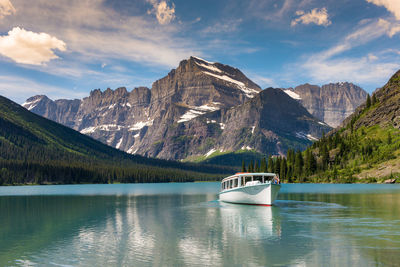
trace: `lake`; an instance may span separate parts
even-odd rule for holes
[[[216,199],[220,183],[171,183],[163,184],[72,185],[0,187],[0,266],[244,266],[400,266],[400,185],[358,184],[284,184],[275,205],[270,207],[247,206],[221,203]]]

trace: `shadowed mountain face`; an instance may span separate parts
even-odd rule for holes
[[[336,127],[340,125],[342,121],[353,113],[357,107],[364,103],[367,97],[367,93],[361,88],[351,83],[343,82],[338,83],[332,83],[321,86],[306,84],[295,87],[294,89],[291,88],[284,90],[290,95],[301,102],[301,103],[312,115],[328,124],[332,127]]]
[[[303,148],[322,134],[330,130],[329,126],[310,115],[300,104],[278,89],[269,89],[262,91],[260,87],[250,80],[238,69],[218,63],[209,62],[196,57],[183,61],[165,77],[153,83],[151,90],[144,87],[136,88],[129,92],[124,88],[113,90],[108,89],[103,92],[99,90],[91,91],[90,96],[80,100],[59,100],[53,101],[44,96],[36,96],[29,99],[22,105],[31,111],[61,123],[110,145],[130,153],[167,159],[187,159],[201,156],[206,157],[216,152],[233,152],[239,150],[254,150],[260,153],[271,154],[282,154],[289,147]]]
[[[364,127],[371,127],[377,125],[384,128],[387,127],[393,127],[400,130],[400,69],[391,78],[384,87],[377,90],[374,94],[376,98],[376,103],[372,103],[372,107],[366,110],[366,102],[364,101],[363,105],[357,108],[355,112],[343,122],[342,127],[346,127],[351,122],[354,130]]]
[[[171,157],[170,151],[174,151],[176,158],[184,158],[202,155],[208,156],[215,152],[217,153],[242,150],[251,150],[266,154],[283,154],[290,147],[302,149],[312,140],[316,140],[323,131],[327,131],[331,128],[314,118],[306,109],[279,89],[267,88],[252,99],[243,104],[230,108],[223,108],[217,111],[208,113],[186,122],[172,125],[167,130],[161,143],[153,150],[149,150],[149,154],[156,154],[162,157]]]

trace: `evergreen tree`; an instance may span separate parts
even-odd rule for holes
[[[322,159],[322,169],[325,170],[327,169],[329,161],[329,152],[326,144],[325,143],[322,147],[322,153],[321,151]]]
[[[287,159],[288,165],[294,165],[295,157],[295,153],[293,149],[288,149],[287,155]]]
[[[252,159],[251,162],[249,164],[248,168],[248,172],[252,172],[250,173],[254,172],[254,163]]]
[[[260,171],[262,172],[266,172],[268,171],[267,168],[267,164],[266,159],[264,156],[261,161],[260,167]]]
[[[269,156],[268,161],[268,171],[269,173],[273,173],[275,169],[274,166],[274,162],[272,156]]]
[[[242,160],[242,172],[246,172],[245,162],[246,161]]]
[[[260,167],[258,162],[256,159],[255,164],[255,168],[254,166],[255,172],[260,172]]]
[[[287,176],[287,182],[291,183],[292,181],[293,183],[292,177],[293,179],[293,167],[292,165],[288,165],[287,168],[287,173],[286,178]]]
[[[366,102],[366,107],[367,109],[370,108],[371,104],[371,99],[369,94],[368,94]]]
[[[295,157],[294,171],[294,175],[296,178],[300,178],[302,175],[304,162],[302,154],[300,151],[297,151]]]
[[[280,167],[281,161],[281,157],[277,157],[275,160],[274,164],[275,168],[274,173],[278,174],[279,176],[280,172],[280,169],[281,165]]]
[[[285,180],[286,178],[287,167],[287,163],[286,158],[282,158],[281,160],[280,169],[280,178],[281,180]]]
[[[371,100],[373,106],[374,105],[378,102],[377,101],[376,94],[374,93],[372,96],[372,102]]]

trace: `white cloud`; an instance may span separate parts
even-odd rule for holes
[[[391,22],[383,19],[377,19],[379,20],[364,24],[359,28],[353,32],[347,35],[340,43],[333,47],[327,50],[317,54],[318,58],[327,59],[334,56],[351,49],[354,47],[362,45],[381,37],[385,35],[392,37],[400,31],[400,24]]]
[[[314,83],[325,83],[345,80],[358,83],[384,83],[394,72],[400,68],[399,57],[386,56],[382,52],[379,58],[375,55],[370,53],[358,58],[352,57],[340,57],[341,54],[354,48],[378,39],[385,35],[392,37],[399,25],[379,18],[379,20],[363,24],[360,28],[349,34],[340,42],[336,45],[326,50],[307,57],[304,61],[293,67],[298,71],[299,68],[304,71],[303,73],[310,77]]]
[[[383,84],[392,74],[400,68],[400,64],[393,62],[380,62],[376,60],[373,61],[368,57],[356,58],[348,58],[324,60],[320,61],[314,59],[306,62],[302,65],[302,69],[307,71],[313,82],[318,83],[326,83],[346,80],[347,81],[366,84],[367,83],[379,83]]]
[[[386,8],[389,12],[393,13],[397,20],[400,20],[400,1],[398,0],[366,0],[367,2],[372,3],[378,6],[382,6]]]
[[[153,5],[153,9],[148,12],[149,14],[154,13],[159,23],[162,25],[168,24],[175,19],[175,5],[172,3],[171,7],[168,6],[167,2],[163,0],[163,1],[158,2],[158,0],[149,0],[147,1]]]
[[[15,27],[4,36],[0,36],[0,54],[9,58],[18,63],[40,65],[53,59],[58,58],[58,56],[54,54],[53,50],[57,49],[61,51],[66,51],[66,44],[62,41],[46,33],[37,33],[17,27]]]
[[[8,18],[10,25],[18,25],[42,31],[54,36],[68,44],[68,54],[62,57],[66,65],[71,65],[75,63],[86,64],[100,64],[104,62],[111,63],[117,61],[133,62],[142,65],[150,65],[158,68],[175,67],[181,60],[194,54],[202,55],[200,46],[189,39],[178,36],[185,25],[173,24],[160,25],[158,21],[145,15],[125,15],[106,4],[104,0],[79,0],[59,1],[35,0],[35,4],[27,8],[21,8],[27,5],[28,0],[13,0],[14,5],[18,11],[15,16]],[[53,61],[48,64],[48,71],[57,61]],[[0,31],[6,31],[5,26],[0,24]]]
[[[14,7],[10,1],[8,0],[0,0],[0,19],[4,18],[6,16],[14,14],[16,11]]]
[[[368,55],[368,60],[371,61],[375,61],[379,59],[377,56],[371,53],[369,54]]]
[[[205,34],[216,33],[229,33],[234,32],[238,30],[238,27],[242,22],[244,20],[240,19],[234,19],[232,20],[227,20],[222,22],[218,22],[205,28],[202,32]]]
[[[314,8],[308,13],[303,12],[305,11],[300,10],[296,11],[296,15],[299,16],[299,17],[291,21],[291,26],[294,26],[300,23],[302,24],[306,24],[307,25],[313,23],[317,25],[328,26],[332,23],[329,19],[329,16],[326,8],[318,9],[319,8]]]

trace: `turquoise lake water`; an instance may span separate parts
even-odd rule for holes
[[[342,266],[400,266],[400,185],[354,184],[343,185],[331,184],[284,184],[274,207],[247,206],[221,203],[216,199],[220,183],[171,183],[165,184],[76,185],[0,187],[0,266]]]

